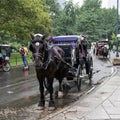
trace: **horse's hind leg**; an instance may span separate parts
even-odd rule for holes
[[[62,79],[59,79],[59,90],[57,96],[59,98],[63,97],[63,92],[62,83]]]
[[[40,108],[40,110],[44,109],[45,103],[44,91],[43,80],[39,80],[39,84],[40,96],[40,100],[38,105]]]
[[[55,108],[55,104],[53,98],[53,80],[54,78],[46,80],[48,81],[48,90],[50,94],[49,106],[49,110],[54,110]]]

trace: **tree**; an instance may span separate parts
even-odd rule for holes
[[[60,19],[62,22],[61,26],[64,27],[61,29],[65,29],[61,32],[63,33],[64,31],[64,34],[75,34],[75,30],[74,32],[76,25],[75,27],[76,23],[77,11],[77,5],[74,5],[72,1],[73,0],[68,0],[70,1],[65,2],[65,6],[61,15],[61,19]]]
[[[30,39],[29,35],[31,32],[36,33],[36,32],[49,34],[51,31],[51,22],[52,22],[50,17],[48,13],[46,4],[41,0],[28,0],[30,1],[22,0],[5,0],[0,2],[0,15],[1,17],[0,22],[1,26],[0,29],[0,33],[4,36],[1,39],[4,39],[4,37],[7,33],[8,35],[9,33],[10,37],[17,39],[15,40],[20,39],[24,41],[28,40]]]
[[[59,3],[58,4],[57,0],[46,0],[46,4],[48,5],[48,11],[50,15],[52,20],[52,25],[51,23],[52,29],[52,34],[57,35],[60,33],[58,31],[60,30],[58,30],[60,26],[60,24],[61,20],[60,22],[61,14],[61,9]]]

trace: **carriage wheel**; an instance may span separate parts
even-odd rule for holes
[[[8,62],[4,62],[6,63],[3,63],[2,67],[3,71],[8,72],[9,71],[11,67],[10,68],[10,63]]]
[[[89,83],[91,86],[92,82],[93,70],[93,61],[91,57],[91,60],[89,64]]]
[[[89,77],[89,85],[93,84],[92,83],[93,70],[92,66],[91,68],[90,66]]]
[[[82,90],[81,89],[81,85],[82,79],[82,70],[81,65],[78,66],[77,75],[77,82],[76,80],[78,91]]]

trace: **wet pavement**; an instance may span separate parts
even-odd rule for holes
[[[110,77],[114,70],[109,60],[100,59],[100,60],[95,57],[94,58],[94,71],[93,82],[93,86],[88,86],[88,81],[85,81],[86,84],[82,85],[82,91],[80,92],[78,92],[74,82],[71,85],[72,88],[67,94],[66,93],[62,99],[59,99],[55,98],[56,108],[56,110],[54,111],[48,111],[48,95],[46,95],[46,106],[44,111],[40,111],[38,106],[37,105],[37,104],[39,100],[38,82],[36,79],[35,73],[34,69],[30,69],[30,71],[24,72],[21,69],[17,70],[11,72],[13,72],[12,76],[11,74],[9,75],[10,77],[5,78],[6,81],[0,84],[0,95],[2,96],[0,99],[0,114],[1,120],[7,120],[5,119],[12,120],[35,120],[45,118],[49,115],[56,114],[62,110],[66,109],[69,105],[73,104],[74,102],[79,100],[87,91],[91,91],[93,89],[99,84],[103,82],[103,80],[108,80],[104,78]],[[10,74],[8,73],[0,73],[1,74],[5,76],[4,74]],[[3,77],[0,76],[0,82]],[[16,72],[19,71],[19,74]],[[57,82],[54,84],[58,84]],[[16,75],[17,77],[17,78],[15,77]]]
[[[106,78],[104,78],[104,80],[99,86],[95,87],[92,89],[83,94],[81,98],[80,96],[79,99],[75,102],[71,104],[63,109],[55,113],[48,115],[41,120],[120,120],[120,67],[118,66],[113,66],[113,71],[112,75]]]
[[[0,94],[1,98],[0,99],[0,106],[8,107],[12,105],[10,104],[8,104],[17,100],[24,99],[24,98],[38,94],[36,91],[38,91],[36,87],[37,85],[38,87],[38,82],[35,76],[35,72],[33,68],[31,66],[29,71],[23,71],[21,66],[19,67],[12,68],[9,72],[4,72],[0,71]],[[24,101],[23,102],[24,104]]]
[[[81,97],[79,99],[77,102],[75,102],[64,109],[56,113],[49,115],[42,119],[43,120],[120,120],[120,67],[117,67],[116,71],[114,73],[111,77],[107,78],[107,80],[105,81],[98,87],[92,91],[90,92],[88,92]]]

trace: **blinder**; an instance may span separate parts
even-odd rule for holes
[[[38,65],[39,68],[43,67],[44,56],[45,52],[44,47],[45,49],[44,45],[45,47],[44,41],[40,40],[31,40],[30,49],[32,52],[34,61],[36,68]]]

